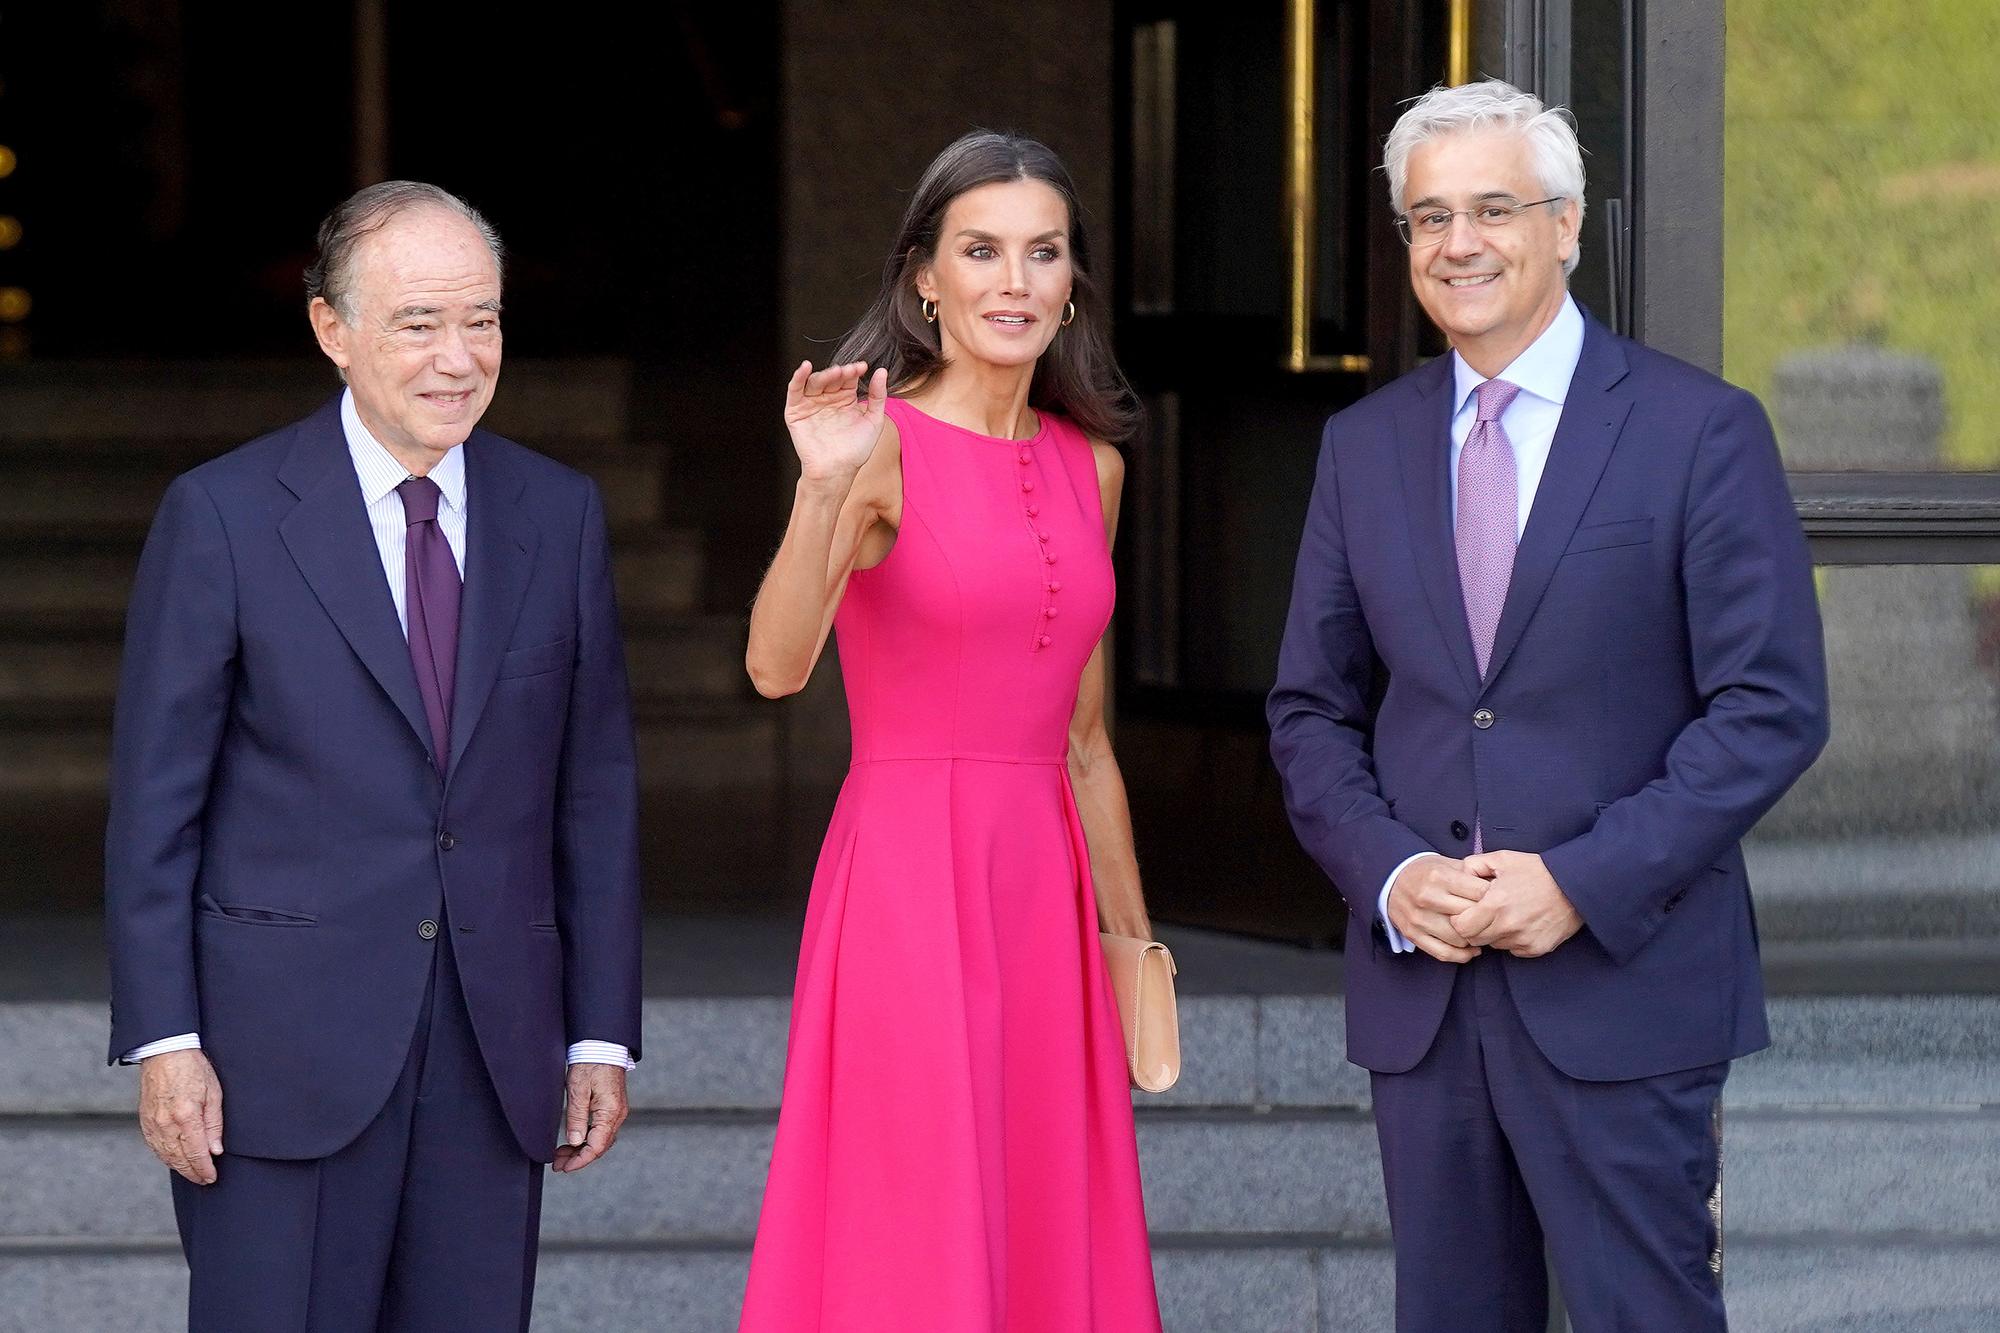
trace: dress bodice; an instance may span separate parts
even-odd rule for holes
[[[891,398],[887,407],[902,442],[903,517],[893,548],[880,565],[854,573],[836,619],[838,651],[849,704],[855,760],[954,756],[1045,761],[1063,758],[1082,669],[1110,620],[1114,585],[1092,445],[1072,422],[1045,411],[1035,436],[1020,442],[986,436],[934,419],[906,402]]]

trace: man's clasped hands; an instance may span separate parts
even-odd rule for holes
[[[1396,878],[1388,898],[1389,921],[1417,948],[1441,961],[1467,963],[1485,948],[1501,949],[1518,957],[1531,958],[1547,954],[1579,931],[1584,921],[1537,854],[1503,850],[1478,853],[1460,860],[1432,854],[1408,863]]]

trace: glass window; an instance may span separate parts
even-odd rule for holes
[[[2000,378],[1990,369],[2000,318],[2000,267],[1993,262],[2000,221],[2000,90],[1992,69],[2000,43],[2000,5],[1952,0],[1821,0],[1728,0],[1725,99],[1724,359],[1726,377],[1757,392],[1772,410],[1789,467],[1802,470],[1858,468],[1920,470],[2000,467]]]
[[[1618,331],[1629,331],[1630,287],[1631,156],[1628,141],[1631,89],[1628,30],[1630,0],[1574,0],[1566,92],[1551,83],[1550,91],[1571,108],[1585,156],[1587,210],[1581,241],[1581,258],[1570,282],[1570,292],[1594,314]]]
[[[1905,565],[1826,568],[1818,571],[1828,662],[1833,739],[1818,762],[1766,818],[1745,847],[1766,950],[1877,940],[1908,947],[2000,941],[2000,880],[1993,869],[2000,850],[2000,596],[1993,592],[2000,566]]]

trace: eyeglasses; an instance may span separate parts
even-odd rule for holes
[[[1454,211],[1441,208],[1426,208],[1412,213],[1395,215],[1394,222],[1399,235],[1407,246],[1415,247],[1439,244],[1448,237],[1458,216],[1467,216],[1479,232],[1493,232],[1505,228],[1526,210],[1546,204],[1562,202],[1564,198],[1559,196],[1527,203],[1511,204],[1490,201],[1471,209]]]

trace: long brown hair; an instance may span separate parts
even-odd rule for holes
[[[1071,174],[1053,151],[1038,141],[1015,135],[976,130],[951,143],[927,168],[914,192],[884,267],[882,287],[872,305],[840,343],[834,363],[863,362],[888,369],[891,392],[924,382],[946,366],[937,329],[923,318],[914,282],[917,272],[934,261],[946,212],[953,201],[970,190],[996,182],[1039,180],[1058,192],[1067,209],[1075,316],[1037,361],[1029,393],[1030,406],[1066,415],[1090,436],[1113,442],[1128,439],[1138,426],[1137,399],[1114,359],[1104,304],[1094,279],[1082,212]]]

